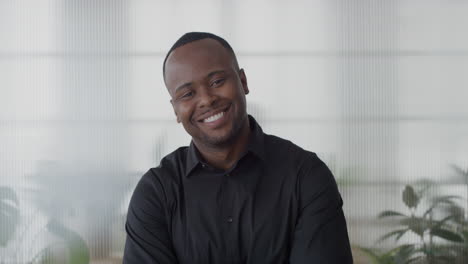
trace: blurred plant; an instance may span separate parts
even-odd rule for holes
[[[360,249],[369,256],[372,264],[385,264],[404,263],[410,256],[414,250],[414,245],[405,244],[401,246],[394,248],[386,252],[382,252],[378,250],[374,250],[365,248]]]
[[[71,230],[58,221],[53,219],[48,222],[46,227],[49,232],[59,237],[66,247],[68,251],[66,260],[54,258],[54,244],[49,245],[41,250],[33,259],[30,263],[51,264],[61,264],[64,262],[68,264],[88,264],[90,260],[89,251],[87,246],[84,240],[75,232]]]
[[[402,195],[402,201],[409,211],[405,213],[389,210],[384,211],[379,214],[379,218],[388,218],[397,219],[399,224],[399,228],[384,235],[379,240],[379,242],[392,238],[397,242],[406,234],[411,233],[416,235],[420,238],[418,243],[401,245],[383,253],[375,249],[362,248],[363,252],[367,254],[375,264],[398,263],[427,263],[431,264],[442,263],[461,263],[466,260],[466,249],[468,245],[468,233],[466,227],[466,220],[463,216],[463,208],[458,205],[456,201],[461,199],[461,197],[452,195],[438,196],[432,198],[426,197],[426,192],[430,186],[426,181],[422,189],[416,191],[414,187],[409,185],[405,186]],[[428,207],[419,214],[417,214],[417,210],[423,200],[427,201]]]
[[[88,227],[79,229],[89,243],[91,258],[107,258],[113,249],[113,243],[116,231],[115,223],[121,218],[119,211],[124,195],[133,179],[124,169],[118,166],[112,167],[108,166],[104,167],[92,162],[76,162],[72,165],[68,162],[47,160],[49,161],[39,161],[36,172],[28,176],[33,186],[28,192],[32,198],[31,202],[48,217],[62,221],[69,219],[78,219],[81,224],[86,223]]]
[[[468,193],[468,168],[465,170],[462,168],[456,165],[452,164],[451,167],[455,173],[456,178],[460,179],[461,177],[461,180],[465,185],[467,189],[467,195]],[[467,212],[466,211],[464,217],[467,218],[468,218]],[[468,208],[468,199],[466,200],[467,204],[467,210]]]
[[[58,242],[46,244],[43,249],[39,250],[38,254],[30,259],[27,263],[53,264],[57,263],[78,264],[88,264],[90,260],[89,254],[89,250],[85,242],[80,235],[68,228],[59,221],[55,219],[49,219],[45,227],[40,230],[33,231],[28,227],[33,223],[28,223],[26,229],[29,232],[21,232],[15,236],[23,236],[27,239],[33,237],[37,237],[44,235],[43,231],[46,231],[59,239]],[[13,238],[21,217],[20,218],[19,200],[14,190],[8,187],[0,186],[0,247],[12,246],[8,244]],[[55,245],[65,246],[67,252],[60,252],[61,254],[65,253],[67,257],[58,261],[51,256],[57,253],[54,249]],[[24,252],[24,245],[21,244],[10,249],[14,252],[19,250]],[[0,263],[4,263],[6,256],[0,256]],[[34,245],[34,241],[29,241]],[[23,240],[23,237],[18,238]]]
[[[0,186],[0,247],[5,247],[8,243],[8,242],[12,237],[16,228],[19,218],[18,198],[17,198],[16,194],[12,189],[8,187]]]

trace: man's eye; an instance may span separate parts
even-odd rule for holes
[[[192,96],[193,94],[193,92],[191,91],[189,92],[187,92],[180,96],[180,98],[188,98]]]
[[[217,86],[221,85],[224,81],[224,79],[218,79],[214,80],[211,84],[211,86]]]

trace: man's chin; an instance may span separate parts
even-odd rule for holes
[[[198,135],[196,142],[197,143],[213,147],[225,147],[230,145],[234,143],[239,135],[239,127],[234,126],[231,124],[227,124],[224,128],[219,129],[204,131],[206,129],[200,129]]]
[[[230,136],[231,135],[221,135],[219,136],[207,136],[203,138],[201,143],[205,144],[206,145],[217,147],[222,147],[230,144],[234,141],[233,140]]]

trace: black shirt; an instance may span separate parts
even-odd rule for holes
[[[342,205],[342,201],[334,179],[329,169],[314,153],[306,151],[287,140],[265,134],[253,118],[249,115],[251,131],[247,150],[233,167],[227,171],[216,169],[204,163],[193,142],[187,147],[182,147],[162,159],[159,167],[150,169],[140,180],[133,194],[129,207],[126,225],[127,236],[123,263],[128,264],[159,263],[247,263],[251,264],[274,263],[331,263],[344,264],[353,263]]]

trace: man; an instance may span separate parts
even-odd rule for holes
[[[327,167],[314,153],[306,151],[286,140],[265,134],[252,116],[246,113],[246,95],[249,91],[245,71],[239,67],[234,51],[224,39],[209,33],[191,32],[182,36],[169,51],[163,64],[163,74],[177,120],[192,138],[191,146],[180,148],[163,158],[159,166],[151,169],[142,177],[135,190],[129,206],[126,228],[127,234],[124,257],[124,263],[253,263],[331,263],[344,264],[353,263],[342,205],[342,201],[332,174]]]

